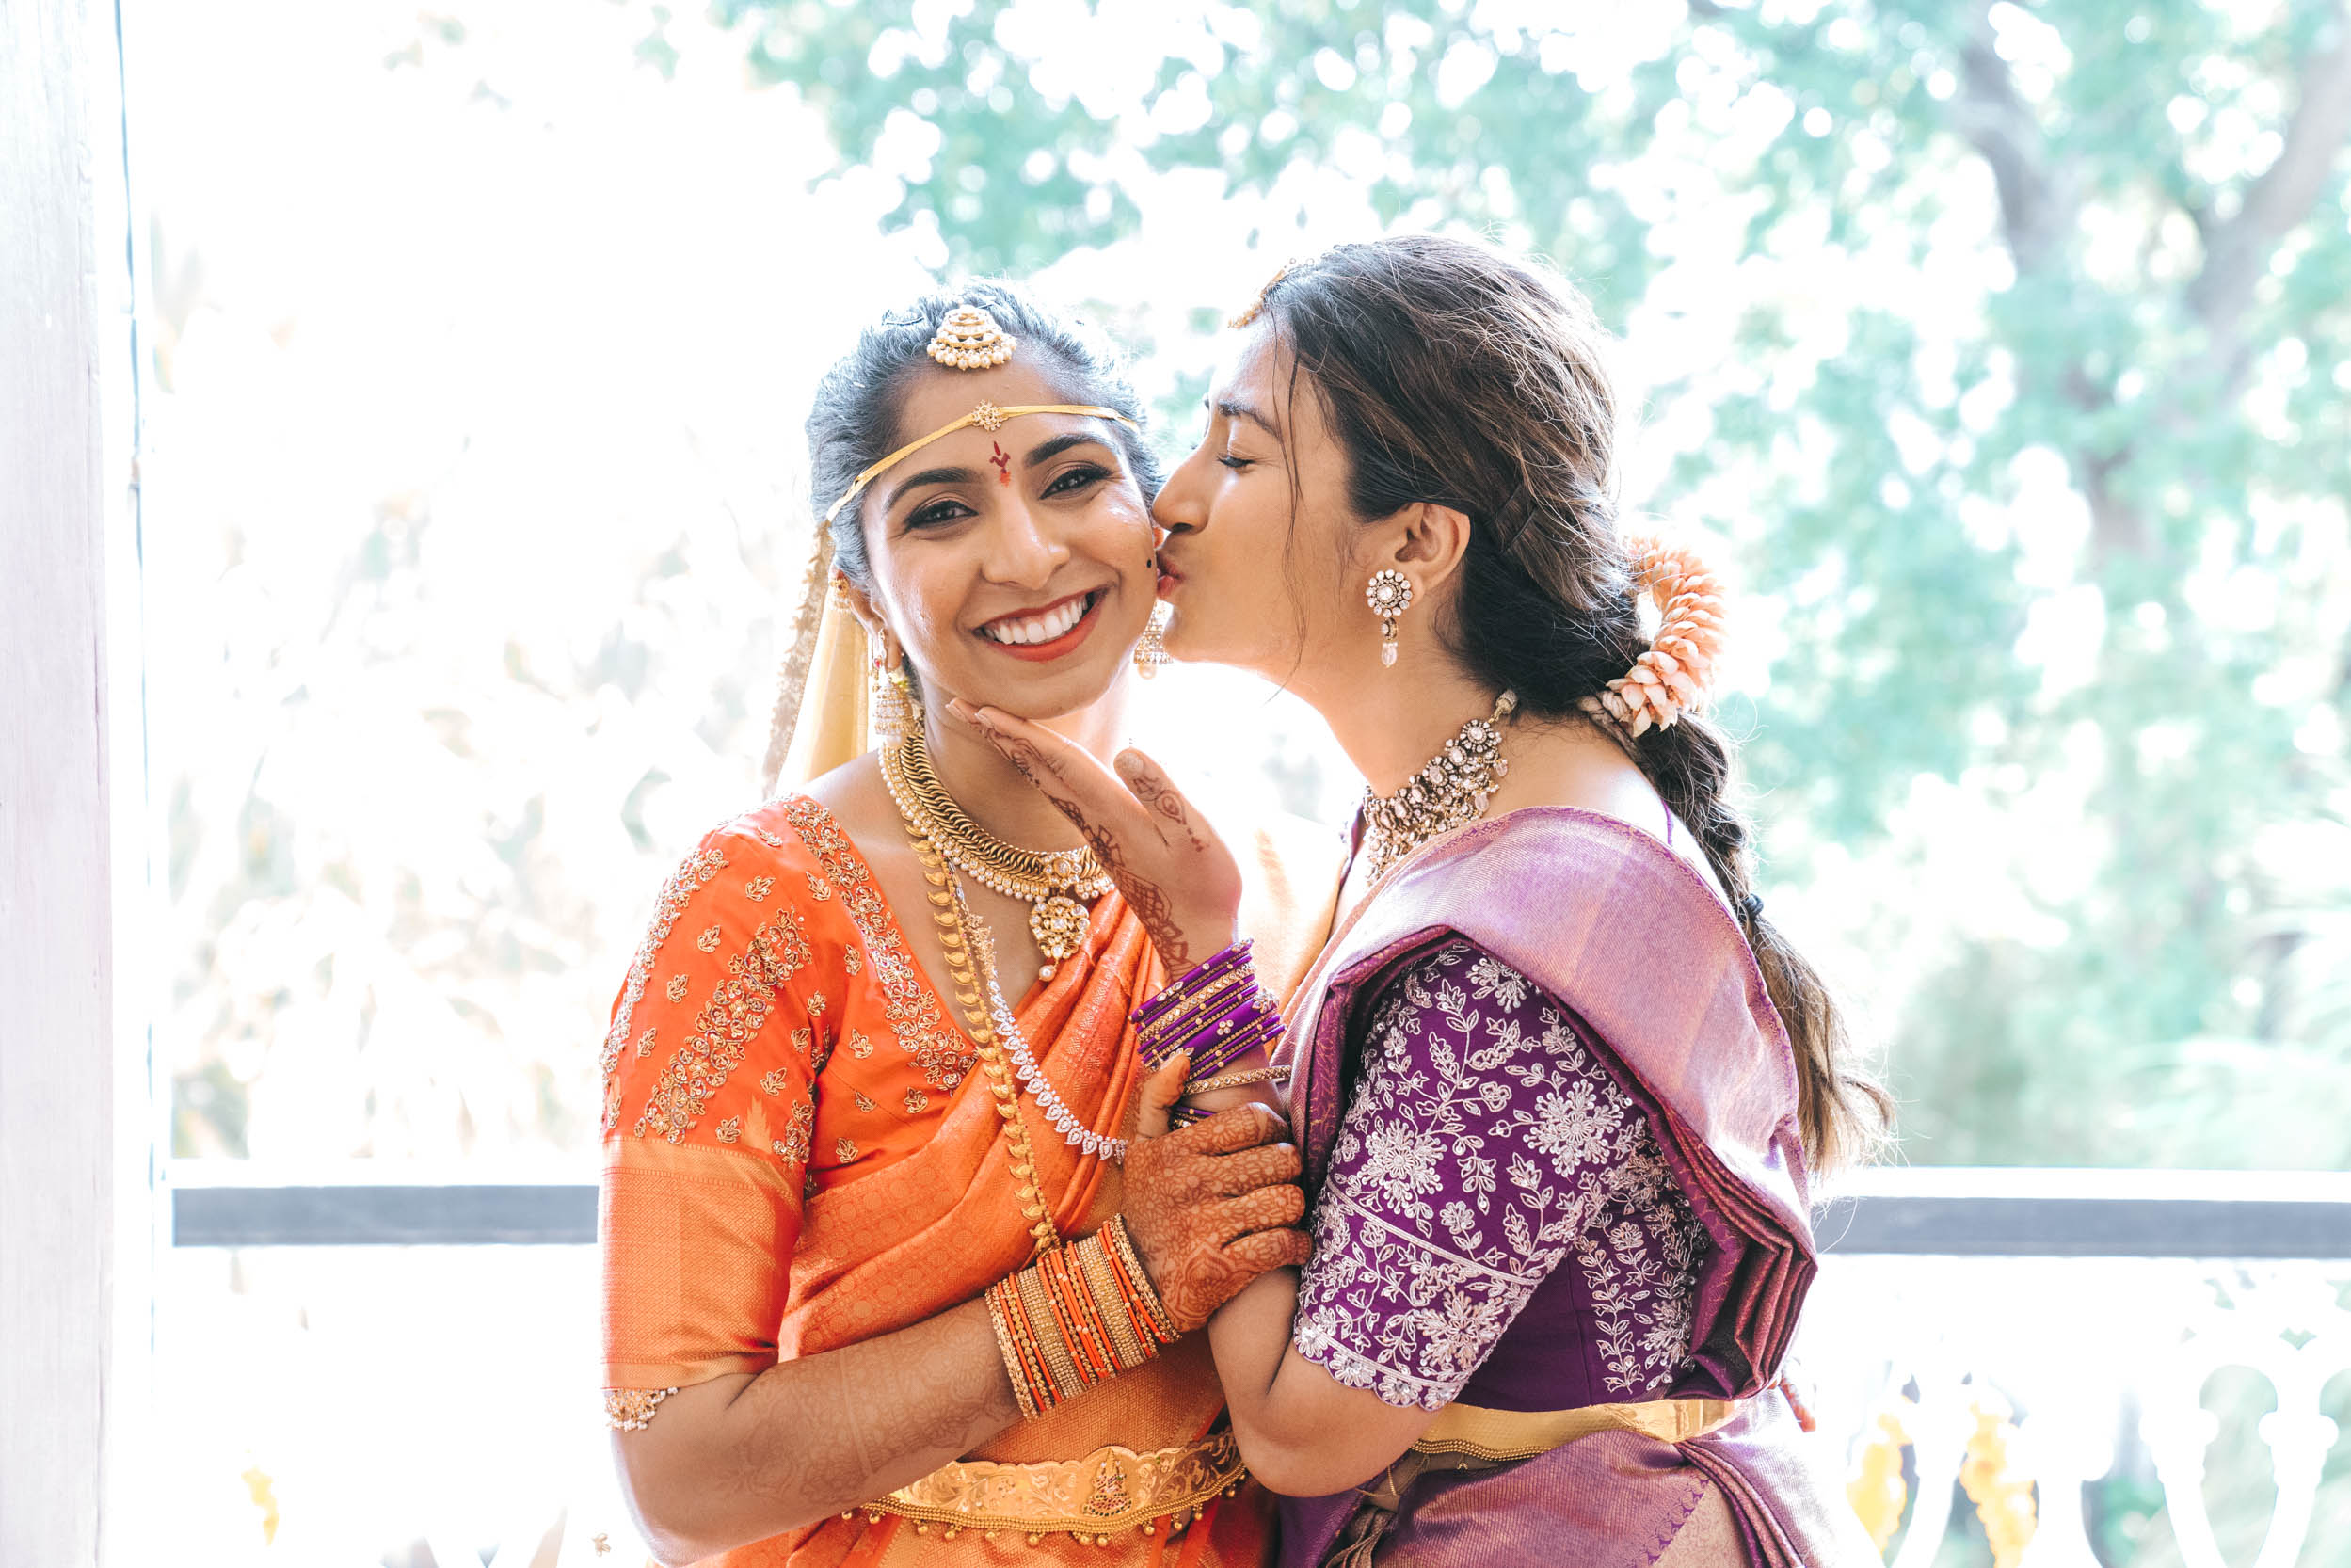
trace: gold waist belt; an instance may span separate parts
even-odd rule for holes
[[[1532,1457],[1600,1432],[1632,1431],[1670,1443],[1687,1442],[1727,1424],[1741,1409],[1741,1401],[1706,1399],[1685,1399],[1589,1406],[1544,1412],[1512,1412],[1455,1403],[1445,1408],[1413,1446],[1419,1452],[1462,1454],[1487,1461],[1509,1461]]]
[[[1171,1531],[1197,1520],[1214,1498],[1235,1493],[1246,1475],[1235,1438],[1226,1431],[1196,1442],[1145,1453],[1112,1445],[1076,1460],[1023,1464],[957,1461],[862,1508],[873,1523],[889,1513],[913,1519],[921,1534],[937,1525],[948,1538],[967,1529],[1020,1531],[1035,1545],[1048,1533],[1068,1532],[1083,1543],[1107,1545],[1111,1532],[1137,1528],[1151,1535],[1165,1519]]]

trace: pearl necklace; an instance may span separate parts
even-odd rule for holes
[[[1495,785],[1508,772],[1508,762],[1500,757],[1501,726],[1516,709],[1515,693],[1505,690],[1496,700],[1490,718],[1469,720],[1436,756],[1392,795],[1382,797],[1367,788],[1361,810],[1365,827],[1363,845],[1375,882],[1415,848],[1442,834],[1479,819],[1485,811]]]

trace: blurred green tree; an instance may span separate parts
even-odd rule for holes
[[[1696,0],[1658,46],[1610,71],[1592,29],[1642,25],[1587,8],[1423,0],[1214,7],[1152,69],[1175,131],[1096,117],[1033,70],[1061,27],[1102,22],[1109,0],[719,0],[762,73],[822,109],[847,163],[865,162],[901,116],[928,123],[939,140],[888,221],[936,226],[956,270],[1022,272],[1132,229],[1132,168],[1216,170],[1233,192],[1267,192],[1289,171],[1376,152],[1375,210],[1394,224],[1478,227],[1560,260],[1620,327],[1642,308],[1662,267],[1645,159],[1696,136],[1722,193],[1749,214],[1740,256],[1818,264],[1890,246],[1917,270],[1920,312],[1880,301],[1799,301],[1840,316],[1829,354],[1783,296],[1758,295],[1734,347],[1746,374],[1654,387],[1658,404],[1703,392],[1705,437],[1687,445],[1653,504],[1717,523],[1742,542],[1748,584],[1782,607],[1787,647],[1751,718],[1751,777],[1768,797],[1780,875],[1799,876],[1817,845],[1868,849],[1926,775],[1955,781],[1995,814],[2058,773],[2079,781],[2084,880],[2037,896],[2032,930],[1967,933],[1891,1020],[1912,1158],[1933,1161],[2343,1163],[2351,1155],[2351,1042],[2340,935],[2351,905],[2345,498],[2351,488],[2350,20],[2341,0],[2231,8],[2189,0],[1720,5]],[[1922,333],[1932,266],[1988,175],[1997,228],[1976,245],[1984,301],[1952,345]],[[1926,881],[1891,901],[1930,909],[1944,893]],[[2065,518],[2087,513],[2082,547],[2065,547]],[[2056,549],[2057,572],[2021,570]],[[2030,487],[2039,458],[2060,482]]]

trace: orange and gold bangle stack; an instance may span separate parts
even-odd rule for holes
[[[1176,1337],[1119,1218],[1114,1218],[1096,1234],[1041,1254],[1034,1264],[990,1288],[985,1296],[1001,1353],[1023,1415],[1032,1418],[1101,1382],[1142,1365]]]

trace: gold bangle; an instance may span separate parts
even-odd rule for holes
[[[1142,1264],[1121,1215],[1114,1215],[1102,1228],[1101,1233],[1115,1250],[1124,1273],[1139,1300],[1154,1334],[1161,1343],[1174,1343],[1178,1337],[1151,1280]]]
[[[1214,998],[1242,984],[1254,982],[1254,971],[1250,965],[1244,964],[1213,978],[1187,995],[1177,999],[1172,1007],[1150,1022],[1156,1027],[1197,1010]]]
[[[1171,1055],[1169,1035],[1182,1036],[1182,1048],[1195,1059],[1220,1048],[1238,1031],[1261,1027],[1269,1018],[1278,1025],[1279,1012],[1267,1004],[1263,992],[1253,984],[1245,990],[1219,998],[1211,1005],[1191,1016],[1160,1027],[1152,1041],[1154,1051]]]
[[[1055,1406],[1058,1399],[1042,1344],[1033,1326],[1029,1320],[1027,1307],[1021,1298],[1016,1276],[1000,1283],[1007,1319],[1012,1328],[1016,1351],[1023,1356],[1029,1384],[1030,1401],[1041,1414]]]
[[[1081,1378],[1089,1387],[1116,1374],[1120,1369],[1105,1334],[1097,1331],[1091,1294],[1078,1279],[1071,1247],[1057,1248],[1038,1260],[1045,1272],[1045,1280]]]
[[[1085,1237],[1072,1247],[1080,1274],[1096,1305],[1096,1315],[1104,1325],[1122,1370],[1131,1370],[1156,1355],[1156,1344],[1146,1345],[1136,1330],[1132,1307],[1120,1290],[1099,1235]]]
[[[1033,1265],[1017,1274],[1022,1304],[1054,1385],[1058,1403],[1082,1393],[1087,1385],[1080,1376],[1075,1360],[1050,1303],[1049,1288],[1039,1268]]]
[[[1179,1096],[1186,1098],[1214,1091],[1269,1082],[1287,1082],[1291,1075],[1287,1067],[1269,1066],[1264,1068],[1233,1072],[1184,1084]]]
[[[1254,984],[1255,977],[1251,968],[1244,966],[1212,981],[1197,994],[1184,998],[1166,1013],[1140,1027],[1139,1033],[1153,1039],[1162,1038],[1172,1032],[1178,1032],[1186,1020],[1197,1015],[1226,993],[1244,984]]]
[[[1180,1032],[1204,1014],[1214,1011],[1219,1004],[1230,1000],[1243,989],[1255,989],[1255,974],[1246,968],[1218,978],[1195,995],[1184,998],[1166,1013],[1151,1020],[1147,1028],[1155,1038],[1162,1038],[1171,1033]]]
[[[986,1292],[985,1299],[990,1319],[1016,1400],[1025,1419],[1035,1420],[1040,1413],[1031,1393],[1028,1370],[1014,1345],[1011,1330],[998,1295],[1002,1286],[1000,1282]]]

